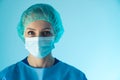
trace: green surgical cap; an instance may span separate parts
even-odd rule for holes
[[[28,27],[26,26],[32,22],[36,21],[37,20],[42,20],[50,23],[53,28],[55,35],[55,42],[58,42],[62,35],[64,31],[61,19],[59,13],[51,6],[47,4],[37,4],[30,6],[28,9],[24,11],[22,15],[19,23],[17,27],[18,34],[23,41],[24,41],[24,35],[25,27]]]

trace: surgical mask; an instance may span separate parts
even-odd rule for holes
[[[47,55],[51,53],[51,52],[54,47],[54,37],[34,37],[30,38],[25,38],[25,47],[30,53],[31,54],[36,57],[39,58],[43,58],[47,56]]]

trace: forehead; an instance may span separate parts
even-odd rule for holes
[[[27,29],[31,29],[29,28],[38,30],[47,29],[52,29],[51,24],[48,22],[40,20],[38,20],[33,22],[32,22],[29,24],[28,25],[26,28]]]

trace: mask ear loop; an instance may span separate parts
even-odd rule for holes
[[[53,26],[50,26],[52,30],[52,35],[53,33],[52,37],[55,39],[53,39],[54,41],[53,42],[55,43],[55,40],[56,34],[54,29]]]
[[[50,27],[50,31],[52,34],[52,36],[55,36],[55,32],[53,27],[51,25]]]

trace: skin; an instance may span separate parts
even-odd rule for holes
[[[25,39],[27,37],[39,37],[40,36],[44,37],[53,36],[54,34],[54,32],[51,26],[51,24],[45,21],[39,20],[36,21],[31,23],[27,26],[25,30],[24,35]],[[29,54],[27,59],[30,66],[38,68],[44,68],[49,67],[53,65],[55,60],[52,55],[51,53],[44,58],[38,58],[30,54]]]

